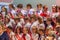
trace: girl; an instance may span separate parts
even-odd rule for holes
[[[57,13],[57,7],[58,6],[54,5],[52,6],[52,10],[51,14],[52,12],[51,17],[54,18],[56,13]]]
[[[31,37],[32,35],[32,40],[38,40],[37,28],[38,27],[33,26],[32,28],[32,32]]]
[[[23,4],[18,4],[17,7],[16,11],[18,12],[16,13],[23,13],[21,14],[25,16],[26,14],[26,10],[24,9],[23,8]]]
[[[37,14],[39,17],[42,12],[42,4],[37,4],[36,16]]]
[[[56,35],[55,31],[52,30],[54,29],[48,28],[47,32],[46,30],[47,34],[45,40],[56,40]]]
[[[26,8],[27,6],[27,15],[29,16],[33,14],[34,14],[34,9],[32,9],[32,5],[31,4],[27,4]]]
[[[0,23],[0,40],[9,40],[9,38],[7,34],[4,30],[3,24],[2,26]]]
[[[16,35],[16,40],[23,40],[21,34],[21,28],[19,27],[16,28],[16,32],[15,37]]]
[[[48,8],[45,4],[43,7],[43,11],[40,15],[40,16],[45,17],[50,16],[50,11],[49,13]]]
[[[27,18],[25,18],[25,27],[26,27],[30,28],[31,26],[30,20],[27,16]]]
[[[23,32],[22,36],[23,40],[31,40],[31,38],[29,34],[28,33],[28,28],[26,27],[23,28]]]
[[[9,36],[9,40],[15,40],[15,33],[13,31],[11,26],[10,25],[7,29],[7,32]]]
[[[1,8],[1,12],[4,18],[7,14],[7,10],[3,5]]]
[[[41,27],[38,31],[39,35],[38,40],[45,40],[44,29],[41,29]]]
[[[15,8],[13,4],[9,4],[9,12],[10,16],[14,18],[16,15],[16,13]]]

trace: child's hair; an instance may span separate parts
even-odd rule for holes
[[[14,29],[10,26],[6,27],[11,30],[12,30]]]
[[[19,34],[23,31],[21,30],[22,28],[21,27],[17,27],[15,31],[15,33],[17,33],[17,29],[21,32]]]
[[[9,4],[9,7],[10,5],[12,9],[16,9],[15,8],[13,4]]]
[[[47,18],[47,21],[52,21],[52,19],[51,18]]]
[[[37,8],[38,6],[42,7],[42,4],[37,4]]]
[[[43,9],[48,6],[46,4],[45,6],[44,4]]]
[[[3,23],[1,22],[0,21],[0,25],[5,32],[5,28]]]
[[[38,20],[40,24],[43,22],[42,18],[40,17],[39,16]]]
[[[27,4],[27,8],[28,7],[32,8],[32,5],[31,4]]]
[[[23,30],[25,28],[28,34],[29,30],[28,27],[23,27]]]
[[[7,18],[9,23],[10,19],[6,16],[5,15],[5,21]]]
[[[42,31],[44,34],[44,29],[41,29],[41,28],[37,31]]]
[[[18,17],[16,18],[14,18],[14,20],[19,22],[20,20],[20,18]]]
[[[54,12],[57,12],[57,6],[55,5],[53,5],[52,8],[55,8],[56,11]]]
[[[23,8],[23,4],[18,4],[17,7],[19,8]]]
[[[4,8],[5,10],[6,15],[7,13],[7,8],[4,7],[6,6],[2,6],[1,9]],[[2,11],[1,10],[1,12],[2,12]]]

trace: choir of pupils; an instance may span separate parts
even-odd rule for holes
[[[48,10],[48,6],[47,5],[37,4],[36,8],[34,9],[31,4],[27,4],[25,9],[24,7],[23,9],[23,4],[19,4],[15,7],[13,4],[9,4],[8,6],[9,8],[8,9],[4,6],[1,7],[0,18],[0,40],[60,40],[60,6],[54,5],[52,5],[51,10],[51,11]]]

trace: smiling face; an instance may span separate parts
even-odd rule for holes
[[[37,29],[34,25],[32,28],[32,32],[35,33],[37,32]]]
[[[4,11],[5,13],[5,7],[4,6],[1,8],[3,13]]]
[[[43,9],[44,11],[48,11],[48,7],[45,5],[44,4]]]
[[[26,34],[28,33],[28,30],[25,26],[23,29],[23,33]]]
[[[37,4],[37,9],[40,10],[41,10],[42,6],[42,4]]]
[[[16,29],[17,33],[21,34],[20,33],[20,28],[18,28]]]
[[[52,12],[56,12],[57,11],[56,6],[52,6]]]

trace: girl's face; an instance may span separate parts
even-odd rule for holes
[[[17,33],[20,33],[20,29],[18,27],[17,29]]]
[[[5,22],[8,23],[9,21],[9,19],[7,18],[5,18]]]
[[[1,25],[0,26],[0,33],[4,32],[3,31],[3,29]]]
[[[5,11],[5,7],[3,7],[2,9],[3,13]]]
[[[47,21],[47,24],[50,25],[51,23],[51,21]]]
[[[46,5],[45,8],[42,10],[47,11],[48,9],[48,7]]]
[[[42,6],[39,5],[37,8],[39,10],[41,10]]]
[[[30,21],[29,20],[25,20],[26,23]]]
[[[27,28],[23,28],[23,33],[25,34],[29,33],[28,32]]]
[[[52,12],[56,12],[56,7],[54,5],[52,8]]]
[[[39,31],[39,34],[42,35],[44,33],[41,31]]]
[[[18,20],[16,20],[15,23],[18,23]]]
[[[32,18],[31,20],[31,24],[32,23],[36,20]]]
[[[30,9],[32,8],[29,6],[27,6],[28,11]]]
[[[33,33],[37,33],[35,32],[37,31],[35,27],[33,27],[32,30]]]

